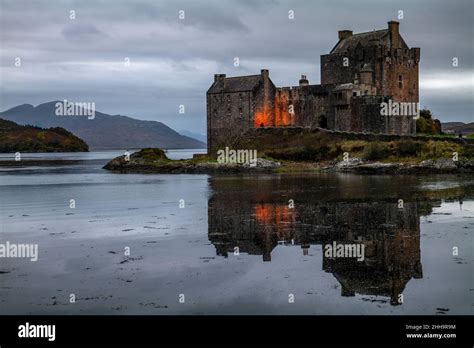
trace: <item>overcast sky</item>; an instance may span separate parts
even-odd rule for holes
[[[302,1],[253,0],[135,1],[108,0],[96,1],[48,1],[0,0],[0,76],[1,82],[0,111],[26,102],[35,105],[48,101],[66,99],[79,102],[95,102],[97,111],[163,122],[177,130],[187,129],[194,132],[205,133],[206,117],[205,93],[211,84],[215,73],[224,73],[230,76],[256,74],[263,68],[269,69],[271,78],[277,86],[297,85],[301,74],[306,74],[311,84],[320,84],[320,55],[328,53],[336,43],[338,30],[351,29],[354,33],[386,28],[390,19],[400,20],[400,31],[409,47],[421,47],[420,84],[420,105],[431,109],[442,121],[473,122],[474,96],[474,0],[384,1],[378,0]],[[459,67],[452,67],[453,56],[459,59]],[[234,57],[239,57],[240,67],[234,67]],[[185,105],[185,114],[179,114],[179,105]],[[16,57],[21,58],[21,66],[15,67]],[[290,10],[294,11],[294,19],[287,18]],[[398,19],[399,10],[403,10],[403,19]],[[184,19],[179,18],[180,10],[184,10]],[[75,19],[71,19],[71,11],[75,11]]]

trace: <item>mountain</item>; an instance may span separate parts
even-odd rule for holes
[[[88,145],[81,139],[64,129],[59,127],[46,129],[32,126],[22,126],[8,120],[0,119],[0,153],[21,152],[84,152],[88,151]]]
[[[474,122],[469,123],[459,122],[446,122],[441,124],[443,133],[444,132],[457,134],[461,133],[465,135],[468,134],[473,134],[474,132]]]
[[[63,127],[86,141],[90,148],[97,149],[122,149],[151,147],[168,148],[206,148],[205,144],[195,139],[180,134],[161,122],[138,120],[130,117],[118,115],[110,115],[96,111],[94,117],[80,116],[56,116],[56,103],[61,101],[54,101],[35,106],[28,104],[20,105],[0,113],[0,118],[6,119],[22,125],[32,125],[42,127]]]
[[[207,143],[207,136],[208,135],[204,134],[193,132],[186,130],[179,130],[179,133],[186,136],[196,139],[204,143]]]

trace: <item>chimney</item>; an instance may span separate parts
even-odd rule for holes
[[[305,86],[309,85],[309,81],[307,80],[307,76],[305,75],[301,75],[301,79],[299,81],[299,85],[301,86]]]
[[[391,44],[391,48],[399,48],[399,22],[395,21],[390,21],[389,20],[388,25],[389,36]]]
[[[350,30],[340,30],[342,31],[338,31],[339,40],[342,40],[347,38],[351,36],[352,36],[353,32]]]
[[[223,82],[226,76],[226,74],[215,74],[214,77],[214,82]]]
[[[269,77],[269,70],[267,69],[262,69],[261,71],[261,75],[264,79],[268,79]]]

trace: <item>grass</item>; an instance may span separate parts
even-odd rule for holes
[[[289,136],[285,139],[275,137],[271,143],[273,148],[269,149],[267,140],[260,143],[260,139],[250,139],[241,148],[256,148],[258,152],[258,157],[281,162],[282,166],[277,172],[293,172],[297,171],[304,172],[318,171],[323,164],[336,160],[341,161],[344,153],[348,153],[350,158],[357,157],[367,161],[378,161],[388,163],[398,163],[415,164],[427,159],[452,158],[454,151],[458,153],[459,158],[474,159],[474,148],[450,141],[451,135],[442,135],[446,140],[439,139],[419,138],[404,140],[383,141],[347,140],[342,137],[333,136],[325,134],[304,134],[298,137]],[[144,149],[142,158],[149,162],[153,162],[157,165],[161,164],[172,163],[180,164],[217,163],[217,159],[212,157],[204,156],[191,159],[177,161],[168,159],[160,149]]]
[[[437,134],[421,133],[417,133],[417,136],[423,136],[435,138],[455,138],[458,136],[455,134],[449,134],[445,133],[441,134]]]
[[[273,160],[304,162],[317,162],[337,159],[342,160],[343,153],[347,152],[350,157],[357,157],[369,161],[394,162],[408,163],[413,164],[426,159],[452,158],[455,151],[460,157],[474,158],[474,152],[463,145],[447,141],[423,140],[405,140],[384,142],[380,141],[345,140],[326,144],[318,144],[319,147],[314,146],[294,147],[285,149],[271,150],[264,153],[266,157]]]

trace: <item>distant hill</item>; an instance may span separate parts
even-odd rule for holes
[[[474,132],[474,122],[469,123],[457,122],[446,122],[441,124],[442,130],[444,132],[459,134],[460,132],[465,135],[468,134],[473,134]]]
[[[88,145],[81,139],[64,129],[59,127],[46,129],[32,126],[22,126],[8,120],[0,119],[0,153],[25,152],[84,152],[88,151]]]
[[[89,119],[85,116],[57,116],[55,105],[58,101],[54,101],[35,106],[28,104],[23,104],[0,113],[0,118],[10,120],[22,125],[32,125],[42,127],[63,127],[86,141],[90,148],[97,149],[119,149],[152,147],[167,148],[206,148],[205,144],[195,139],[182,135],[160,122],[138,120],[130,117],[118,115],[110,115],[96,111],[94,119]]]
[[[186,130],[179,130],[179,133],[186,136],[196,139],[204,143],[207,143],[207,136],[208,135],[204,134],[193,132]]]

